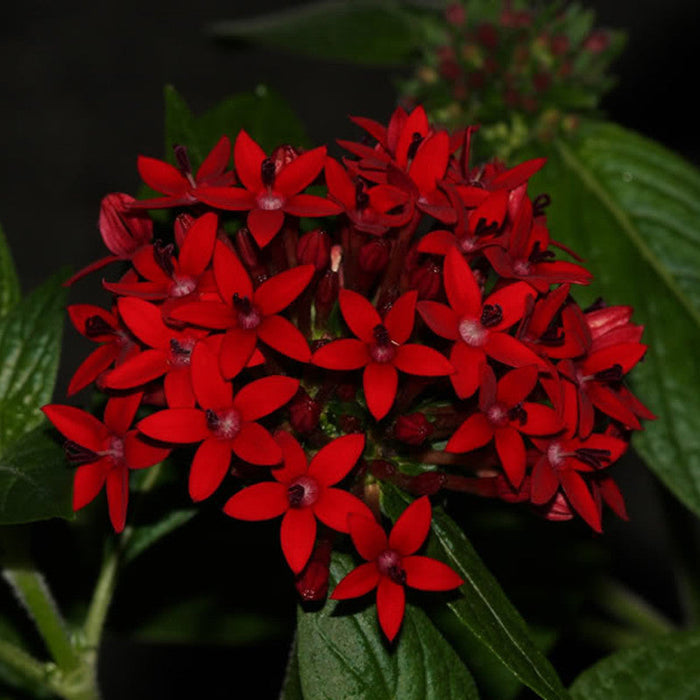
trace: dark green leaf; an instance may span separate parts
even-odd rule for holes
[[[197,510],[193,508],[182,510],[172,511],[160,520],[151,524],[133,526],[128,542],[124,551],[124,561],[128,563],[132,561],[163,537],[169,534],[188,522],[197,514]]]
[[[56,517],[69,519],[73,517],[72,500],[72,487],[73,473],[67,465],[63,451],[49,434],[47,429],[42,427],[24,435],[12,444],[0,457],[0,525],[24,523]]]
[[[377,66],[396,66],[408,63],[422,43],[423,32],[421,22],[400,3],[393,0],[325,0],[247,19],[218,22],[209,29],[215,37],[256,43],[313,57]]]
[[[289,105],[280,96],[260,85],[254,93],[240,94],[227,98],[199,117],[193,115],[184,100],[171,85],[165,88],[166,122],[166,157],[172,160],[174,145],[185,145],[195,170],[223,135],[228,135],[233,144],[239,131],[244,128],[268,153],[279,144],[288,143],[295,146],[304,146],[308,142],[303,126]]]
[[[700,632],[694,630],[670,634],[618,652],[604,659],[582,673],[570,688],[574,700],[607,700],[631,698],[635,700],[658,700],[662,698],[677,700],[694,700],[700,696]]]
[[[471,675],[454,651],[419,608],[407,604],[402,628],[394,645],[388,645],[377,623],[375,605],[370,603],[368,595],[366,607],[350,610],[347,603],[343,605],[330,601],[318,612],[299,611],[297,639],[299,668],[303,697],[312,700],[327,698],[331,700],[343,699],[402,700],[441,700],[478,698],[478,694]],[[353,568],[349,556],[334,554],[331,563],[331,586],[335,584]]]
[[[53,277],[11,309],[7,316],[0,321],[0,452],[6,449],[12,442],[39,425],[44,417],[39,408],[50,401],[55,382],[59,359],[65,299],[66,295],[60,283],[66,277],[62,274]]]
[[[534,643],[524,621],[479,557],[462,531],[441,509],[435,507],[433,511],[432,532],[427,554],[448,564],[460,574],[466,583],[460,589],[463,595],[448,603],[449,611],[479,639],[518,678],[543,698],[566,698],[568,695],[555,670]],[[405,496],[396,489],[385,485],[382,490],[383,506],[392,519],[396,519],[407,503]]]
[[[298,653],[296,639],[295,638],[290,651],[290,654],[286,669],[279,700],[303,700],[303,696],[299,671]]]
[[[602,295],[609,304],[629,304],[635,308],[634,321],[646,325],[644,341],[650,345],[646,358],[631,374],[632,381],[641,398],[659,418],[634,436],[634,444],[647,463],[683,503],[700,515],[700,434],[697,417],[700,413],[700,366],[693,355],[700,344],[700,173],[678,156],[649,140],[613,124],[585,123],[572,143],[557,143],[547,165],[532,181],[532,192],[547,191],[553,199],[548,215],[552,237],[571,246],[585,258],[596,278],[589,288],[576,296],[586,301]]]
[[[20,297],[20,287],[14,262],[5,236],[1,226],[0,228],[0,319],[4,317],[13,305],[19,301]]]

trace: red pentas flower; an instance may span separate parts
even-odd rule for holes
[[[445,564],[433,559],[415,554],[428,535],[432,515],[430,501],[424,496],[413,502],[396,521],[388,537],[375,519],[351,513],[348,520],[350,534],[357,551],[367,562],[352,571],[339,582],[331,595],[331,599],[342,600],[362,596],[377,587],[377,609],[380,626],[390,642],[396,637],[402,622],[405,608],[405,586],[428,591],[447,591],[462,585],[463,581],[455,571]]]
[[[454,370],[446,358],[437,351],[426,346],[406,343],[413,331],[417,292],[407,292],[398,299],[382,320],[377,311],[365,297],[349,290],[341,290],[339,297],[340,309],[347,324],[358,339],[342,339],[326,344],[313,354],[312,363],[323,368],[337,370],[350,370],[364,367],[363,384],[368,409],[377,420],[382,419],[390,410],[395,398],[398,384],[397,369],[410,374],[435,377],[449,374]]]
[[[302,217],[326,216],[340,213],[342,209],[335,203],[315,195],[300,193],[313,182],[322,170],[326,155],[326,147],[319,147],[302,154],[285,164],[266,156],[263,150],[245,131],[240,130],[234,146],[234,159],[236,171],[244,188],[218,187],[205,187],[199,194],[211,206],[233,211],[248,211],[247,226],[260,247],[266,246],[281,229],[285,214]]]
[[[172,318],[206,328],[226,330],[221,347],[221,368],[226,378],[235,377],[251,359],[256,348],[258,338],[277,351],[300,362],[308,362],[311,354],[306,340],[294,324],[279,314],[297,298],[312,279],[315,269],[313,265],[305,265],[294,267],[268,279],[255,290],[249,276],[236,254],[227,246],[218,242],[214,254],[214,275],[222,301],[204,301],[185,304],[172,311]]]
[[[105,484],[111,522],[116,532],[121,532],[125,525],[129,491],[128,486],[129,470],[150,467],[160,462],[168,456],[170,449],[151,445],[145,441],[131,425],[142,398],[141,392],[129,396],[110,398],[106,404],[103,423],[87,412],[67,405],[48,405],[41,408],[49,420],[67,439],[65,449],[69,459],[77,466],[74,479],[73,508],[79,510],[93,500]]]
[[[418,302],[417,308],[427,325],[437,334],[454,342],[449,359],[456,371],[450,377],[455,391],[460,398],[467,398],[474,394],[479,385],[480,367],[485,364],[487,356],[512,367],[518,367],[533,364],[548,369],[543,361],[531,350],[505,331],[512,326],[521,318],[525,310],[526,299],[535,294],[534,290],[525,282],[518,282],[502,287],[483,300],[481,290],[470,267],[456,248],[451,248],[445,257],[444,278],[445,289],[450,306],[431,301]]]
[[[146,184],[153,189],[164,194],[163,197],[132,202],[132,208],[151,209],[191,205],[203,200],[200,195],[202,186],[224,186],[233,184],[236,180],[233,172],[226,172],[230,159],[231,150],[230,139],[223,135],[212,150],[203,161],[197,172],[193,175],[186,147],[179,145],[174,146],[176,167],[166,162],[145,156],[139,156],[137,162],[139,173]]]
[[[371,512],[363,502],[348,492],[334,486],[350,472],[363,452],[366,438],[361,434],[348,435],[335,439],[319,450],[309,463],[299,443],[288,433],[280,431],[274,436],[284,455],[284,467],[272,469],[273,482],[264,482],[247,487],[235,494],[225,505],[224,512],[234,518],[253,521],[270,519],[283,515],[281,530],[281,544],[284,555],[292,571],[299,573],[309,560],[316,538],[316,519],[335,530],[348,533],[348,515],[357,514],[371,518]]]
[[[183,444],[201,442],[190,469],[189,491],[193,501],[200,501],[210,496],[222,482],[229,468],[232,452],[242,460],[257,465],[274,465],[282,461],[282,452],[268,431],[256,422],[289,402],[298,389],[299,381],[288,377],[272,375],[250,382],[235,394],[232,384],[224,379],[220,373],[215,352],[205,343],[198,343],[192,354],[192,383],[199,408],[173,408],[160,411],[140,421],[137,428],[150,438],[168,443]]]

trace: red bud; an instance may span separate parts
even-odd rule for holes
[[[317,427],[322,406],[316,401],[301,387],[296,396],[289,405],[290,421],[293,428],[298,432],[302,434],[307,434],[313,431]]]
[[[447,477],[444,473],[437,471],[428,471],[411,478],[408,485],[409,490],[414,494],[419,496],[428,495],[432,495],[438,492],[446,485]]]
[[[432,260],[428,260],[422,265],[411,272],[409,276],[409,288],[418,290],[418,298],[422,300],[428,300],[435,299],[438,295],[440,291],[442,282],[442,272],[440,266]]]
[[[259,265],[258,254],[258,247],[249,231],[246,227],[242,227],[235,233],[235,246],[241,260],[248,269],[254,268]]]
[[[329,570],[331,550],[330,544],[323,540],[315,549],[309,561],[300,574],[298,574],[295,580],[295,586],[302,600],[307,601],[320,601],[326,598],[328,588]]]
[[[130,205],[136,201],[131,196],[121,193],[111,193],[104,197],[101,203],[99,218],[99,229],[103,240],[107,248],[115,255],[124,259],[129,259],[138,248],[152,240],[153,236],[153,224],[146,212],[132,209]]]
[[[413,414],[403,415],[398,418],[394,427],[394,434],[395,438],[407,444],[416,446],[422,444],[433,432],[433,426],[427,419],[424,414],[418,412]]]
[[[324,270],[328,265],[330,258],[330,237],[326,232],[320,229],[316,229],[302,235],[297,242],[296,255],[299,264],[313,264],[318,272]]]
[[[390,247],[388,241],[379,238],[375,238],[362,245],[359,251],[358,259],[360,268],[365,272],[377,273],[384,269],[388,263]]]

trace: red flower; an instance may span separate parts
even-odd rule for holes
[[[493,439],[502,465],[511,483],[517,488],[522,482],[526,468],[526,450],[521,434],[542,436],[553,434],[563,427],[554,410],[544,405],[525,401],[537,383],[538,372],[536,366],[529,366],[507,372],[497,383],[492,369],[487,365],[482,365],[479,398],[479,410],[464,421],[447,443],[444,451],[452,453],[463,453],[483,447]]]
[[[284,466],[280,469],[273,469],[272,474],[276,481],[260,483],[243,489],[234,495],[225,505],[224,512],[231,517],[253,521],[270,519],[283,515],[281,530],[281,545],[286,560],[294,573],[299,573],[309,560],[316,538],[316,518],[336,531],[348,532],[348,514],[355,514],[371,518],[371,513],[364,503],[346,491],[332,487],[346,476],[361,456],[365,443],[364,434],[347,435],[336,439],[324,446],[309,463],[301,446],[290,434],[280,431],[274,436],[284,455]]]
[[[175,155],[178,167],[163,161],[143,156],[138,157],[137,166],[143,181],[151,188],[166,195],[165,197],[138,201],[132,204],[132,208],[148,209],[165,208],[191,205],[203,200],[201,196],[201,188],[209,186],[224,186],[233,184],[235,177],[233,172],[225,172],[229,163],[231,150],[230,141],[227,136],[222,136],[193,176],[186,149],[182,146],[175,146]]]
[[[65,446],[69,459],[79,466],[75,472],[73,498],[73,509],[79,510],[93,500],[106,482],[106,488],[111,522],[116,532],[124,530],[128,500],[128,484],[129,470],[150,467],[165,459],[170,452],[169,448],[155,447],[145,442],[135,429],[129,429],[142,398],[141,392],[125,397],[110,398],[106,405],[103,423],[90,414],[74,407],[62,405],[48,405],[41,408],[51,422],[68,440]]]
[[[260,247],[266,246],[282,227],[285,213],[300,217],[326,216],[341,213],[341,208],[336,204],[318,196],[299,193],[313,182],[322,170],[326,155],[325,147],[315,148],[295,158],[287,164],[275,163],[245,131],[241,129],[234,146],[234,158],[236,171],[244,188],[208,187],[202,189],[200,196],[209,205],[227,210],[248,211],[247,226]]]
[[[354,569],[339,582],[331,595],[332,599],[341,600],[362,596],[377,587],[377,609],[380,626],[389,640],[393,641],[401,626],[405,607],[405,586],[427,591],[446,591],[462,585],[463,581],[449,566],[436,560],[415,554],[428,535],[432,515],[430,501],[424,496],[413,502],[402,514],[394,525],[388,538],[383,530],[373,518],[352,514],[348,516],[350,534],[357,551],[367,562]]]
[[[172,318],[207,328],[227,330],[221,347],[221,368],[225,378],[235,377],[251,359],[256,348],[258,338],[277,351],[300,362],[308,362],[311,355],[306,339],[296,327],[279,313],[293,302],[306,287],[313,276],[315,269],[313,265],[305,265],[294,267],[266,280],[254,292],[251,280],[236,254],[224,244],[217,243],[214,255],[214,275],[223,303],[216,301],[205,301],[186,304],[172,311]]]
[[[189,491],[193,501],[200,501],[210,496],[222,482],[229,468],[232,452],[244,461],[258,465],[274,465],[282,460],[282,452],[267,430],[256,421],[280,408],[294,396],[299,386],[298,380],[282,376],[269,376],[249,383],[234,395],[233,386],[221,376],[215,354],[206,343],[198,343],[192,354],[192,381],[199,408],[173,408],[158,412],[140,421],[137,428],[146,435],[160,441],[181,444],[201,442],[192,463],[189,479]]]
[[[419,302],[417,306],[419,312],[429,327],[437,334],[447,339],[456,341],[452,348],[450,360],[456,371],[450,378],[456,393],[461,398],[467,398],[474,394],[479,384],[480,369],[488,356],[513,368],[533,364],[547,369],[547,365],[533,351],[505,332],[523,316],[527,297],[535,295],[533,289],[525,282],[517,282],[500,288],[482,302],[482,294],[473,272],[456,248],[451,248],[445,257],[444,278],[445,289],[450,306],[430,301]]]
[[[332,342],[322,347],[313,354],[312,363],[327,369],[340,370],[350,370],[364,367],[363,382],[367,407],[377,421],[381,419],[390,411],[396,395],[398,380],[397,369],[407,373],[422,376],[441,376],[450,374],[453,370],[449,362],[437,351],[426,346],[406,343],[413,330],[417,295],[414,290],[399,297],[382,321],[376,310],[364,296],[348,290],[341,290],[339,295],[340,309],[347,324],[358,339],[343,339]]]

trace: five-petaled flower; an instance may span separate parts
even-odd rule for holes
[[[348,515],[353,514],[371,518],[371,511],[362,501],[345,490],[333,487],[349,474],[361,455],[365,444],[365,435],[353,434],[337,438],[320,449],[309,464],[302,446],[289,434],[281,430],[275,436],[284,456],[284,467],[271,470],[275,481],[256,484],[239,491],[225,505],[224,512],[231,517],[249,521],[266,520],[283,515],[281,530],[281,545],[285,557],[293,573],[299,573],[309,560],[316,540],[316,518],[332,529],[348,533]]]
[[[351,513],[348,517],[350,535],[358,552],[366,561],[343,578],[334,589],[331,598],[338,600],[359,597],[377,588],[377,609],[380,626],[391,642],[396,636],[402,623],[405,607],[405,586],[427,591],[444,591],[454,589],[464,582],[450,566],[431,558],[415,554],[421,546],[428,535],[432,515],[430,501],[426,495],[411,503],[397,520],[388,537],[375,519]]]

